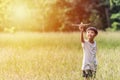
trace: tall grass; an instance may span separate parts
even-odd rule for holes
[[[82,54],[81,44],[79,38],[80,37],[78,32],[70,33],[26,33],[22,32],[24,33],[16,33],[12,34],[2,33],[0,35],[0,80],[84,80],[81,76]],[[109,33],[111,32],[100,32],[96,39],[98,46],[98,51],[97,55],[98,61],[98,67],[96,79],[99,80],[119,80],[120,72],[120,62],[119,64],[120,58],[119,59],[120,53],[119,51],[120,47],[120,41],[119,32]]]

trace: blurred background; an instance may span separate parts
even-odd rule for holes
[[[78,31],[78,27],[75,27],[71,25],[73,24],[78,24],[82,22],[85,23],[91,23],[93,27],[94,26],[101,30],[115,31],[120,30],[120,0],[0,0],[0,31],[2,32],[6,32],[25,31],[46,32],[53,31],[65,31],[69,32],[74,31]]]
[[[98,67],[97,71],[96,80],[120,80],[120,42],[120,15],[120,0],[0,0],[0,80],[83,80],[81,68],[83,55],[80,39],[80,33],[77,31],[79,30],[77,26],[73,26],[73,24],[79,24],[82,22],[86,24],[91,23],[91,26],[95,26],[100,30],[98,35],[95,40],[97,41],[98,47],[97,55],[98,63]]]

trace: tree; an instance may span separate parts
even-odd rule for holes
[[[74,27],[69,24],[76,23],[74,24],[82,22],[87,23],[92,23],[92,26],[95,26],[100,29],[104,29],[110,26],[109,15],[110,17],[109,10],[109,1],[107,0],[58,0],[56,4],[58,9],[60,9],[61,14],[58,16],[62,15],[61,19],[60,19],[62,23],[62,28],[59,29],[74,30],[78,30],[77,27]]]
[[[120,0],[110,0],[110,10],[111,14],[110,17],[111,21],[111,25],[114,31],[115,30],[120,30],[120,10],[119,12],[120,8]]]
[[[8,0],[1,0],[0,5],[0,10],[1,8],[0,15],[0,27],[2,28],[7,27],[13,27],[17,28],[21,30],[41,31],[77,31],[79,27],[75,27],[71,24],[78,24],[82,22],[87,23],[92,23],[92,26],[94,26],[98,28],[99,29],[104,29],[110,26],[109,16],[110,17],[109,11],[111,8],[111,12],[116,13],[113,9],[117,7],[113,5],[117,3],[112,1],[114,1],[115,0],[111,0],[112,6],[109,5],[109,0],[12,0],[14,1]],[[27,6],[27,10],[23,10],[26,11],[30,12],[25,14],[31,15],[27,18],[29,19],[24,19],[20,21],[16,18],[14,16],[15,12],[19,11],[18,10],[17,6],[19,4],[24,4]],[[9,7],[12,5],[11,11],[14,7],[16,7],[16,9],[14,13],[12,13],[9,11]],[[113,19],[113,17],[115,16],[111,15],[112,20],[116,20],[116,21],[120,20],[118,18]],[[119,10],[118,7],[117,9]],[[15,5],[16,3],[17,5]],[[1,27],[2,26],[4,27]]]

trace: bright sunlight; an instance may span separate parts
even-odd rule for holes
[[[12,9],[13,15],[13,16],[15,19],[22,20],[27,19],[27,18],[29,14],[28,11],[29,13],[29,8],[25,5],[19,5],[17,6],[13,6],[13,11]]]
[[[7,13],[5,14],[9,16],[7,17],[11,20],[9,20],[12,24],[17,23],[15,24],[24,23],[24,21],[28,21],[32,16],[31,11],[29,7],[29,4],[28,4],[24,2],[11,2],[11,4],[9,4],[8,3],[7,8],[5,12]],[[31,15],[30,16],[30,14],[31,14]]]
[[[51,6],[49,2],[45,2],[44,0],[39,0],[36,2],[36,0],[15,0],[11,1],[9,0],[5,0],[1,2],[0,5],[0,10],[1,8],[0,15],[1,13],[0,18],[1,22],[0,25],[6,32],[6,28],[5,30],[6,27],[8,31],[9,29],[14,27],[14,29],[19,30],[29,30],[33,31],[36,30],[36,31],[40,29],[43,29],[45,22],[46,21],[47,21],[47,18],[51,10],[50,7]],[[44,4],[43,2],[44,1]],[[46,16],[46,19],[45,18]]]
[[[8,32],[12,30],[14,33],[14,30],[19,31],[19,30],[26,31],[44,31],[44,29],[48,28],[49,31],[50,28],[48,27],[52,26],[51,29],[54,25],[52,24],[58,24],[56,23],[57,15],[59,13],[54,12],[54,11],[56,8],[54,4],[57,1],[55,0],[51,0],[53,1],[47,0],[19,0],[2,0],[0,3],[0,25],[2,29],[6,32],[6,31]],[[48,23],[51,21],[51,17],[54,17],[52,18],[52,22],[49,26]]]

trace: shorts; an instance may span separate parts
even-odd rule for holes
[[[96,76],[96,71],[90,70],[83,70],[82,76],[86,78],[90,78],[88,77],[95,78]]]

